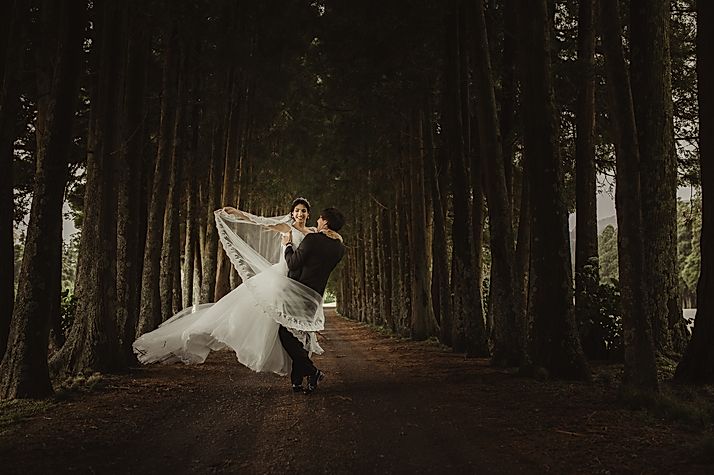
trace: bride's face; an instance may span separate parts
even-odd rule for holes
[[[297,225],[298,224],[304,225],[309,217],[309,212],[307,208],[304,204],[298,203],[293,209],[292,216]]]

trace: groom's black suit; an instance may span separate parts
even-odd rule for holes
[[[323,233],[307,233],[297,250],[291,245],[286,246],[285,257],[289,271],[288,276],[323,295],[329,276],[344,255],[346,249],[340,240],[331,238]],[[293,361],[291,380],[293,384],[301,384],[304,377],[316,374],[317,370],[310,358],[302,343],[287,329],[281,325],[279,329],[279,335],[282,345]]]

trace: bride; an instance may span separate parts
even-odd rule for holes
[[[293,245],[297,248],[305,235],[316,230],[306,226],[311,204],[304,198],[296,198],[291,205],[290,214],[279,217],[261,217],[229,207],[214,211],[220,241],[234,267],[244,282],[215,303],[196,305],[186,308],[163,323],[154,331],[141,335],[132,345],[140,363],[170,362],[203,363],[211,350],[231,348],[241,363],[256,372],[272,372],[282,375],[289,374],[291,367],[291,360],[280,342],[278,331],[281,325],[298,338],[308,352],[318,354],[324,352],[316,340],[316,332],[324,328],[322,296],[304,285],[288,277],[288,270],[280,240],[283,233],[291,233]]]

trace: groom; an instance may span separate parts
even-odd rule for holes
[[[334,208],[327,208],[322,211],[317,221],[317,232],[306,235],[298,248],[294,250],[291,240],[291,233],[283,234],[282,243],[286,246],[285,257],[289,271],[288,276],[300,282],[323,296],[330,274],[345,254],[345,247],[342,242],[342,237],[337,233],[344,224],[344,218],[341,212]],[[295,392],[303,391],[302,382],[304,377],[308,376],[308,384],[304,391],[307,395],[315,390],[319,381],[324,378],[324,373],[315,367],[302,343],[288,330],[280,325],[279,336],[282,344],[286,351],[293,361],[291,376],[292,387]]]

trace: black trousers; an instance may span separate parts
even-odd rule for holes
[[[290,377],[293,384],[301,384],[304,377],[313,375],[317,372],[317,368],[315,367],[303,345],[291,332],[281,325],[278,332],[281,343],[293,362],[292,369]]]

